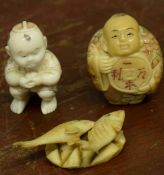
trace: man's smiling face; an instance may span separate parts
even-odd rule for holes
[[[103,29],[103,33],[104,37],[107,42],[107,48],[110,55],[115,56],[124,56],[129,55],[136,52],[140,49],[141,45],[139,33],[139,26],[137,22],[133,18],[128,15],[124,15],[122,16],[115,16],[109,19],[105,25]]]

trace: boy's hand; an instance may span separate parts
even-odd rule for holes
[[[20,85],[25,88],[32,88],[36,86],[39,86],[41,83],[41,79],[39,74],[34,72],[35,73],[30,73],[26,75],[26,76],[21,78],[20,81]]]

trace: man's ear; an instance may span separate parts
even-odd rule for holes
[[[141,47],[143,47],[144,43],[142,36],[143,30],[141,26],[139,27],[139,31],[140,43]]]
[[[140,35],[140,44],[142,48],[144,44],[142,37]]]
[[[102,36],[100,39],[101,44],[102,48],[105,52],[108,52],[107,46],[107,42],[103,35]]]
[[[8,55],[11,56],[9,47],[7,46],[6,45],[5,49]]]
[[[44,40],[45,48],[47,48],[47,38],[48,37],[44,36]]]

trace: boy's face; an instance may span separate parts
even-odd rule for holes
[[[141,46],[139,34],[139,27],[137,23],[127,16],[123,16],[123,17],[116,18],[115,20],[113,19],[108,23],[110,24],[106,24],[103,31],[104,32],[104,36],[107,42],[108,52],[113,56],[123,56],[132,54],[139,50]]]
[[[30,69],[37,67],[44,57],[46,49],[46,43],[45,39],[41,33],[37,31],[26,31],[28,32],[12,33],[8,43],[9,49],[10,54],[11,56],[19,66]]]

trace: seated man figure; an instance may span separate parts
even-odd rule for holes
[[[155,91],[161,79],[162,71],[163,67],[161,50],[158,43],[153,35],[147,30],[144,27],[140,26],[134,18],[124,13],[120,13],[112,16],[106,23],[103,28],[98,31],[93,37],[89,45],[88,52],[88,68],[90,73],[92,77],[93,82],[97,89],[102,91],[110,103],[117,104],[132,104],[141,102],[147,94]]]

